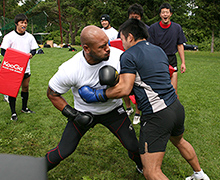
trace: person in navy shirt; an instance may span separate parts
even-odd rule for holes
[[[171,21],[170,19],[173,13],[172,6],[168,3],[164,3],[160,6],[159,10],[159,14],[161,18],[161,21],[155,23],[150,26],[149,31],[150,36],[149,41],[151,43],[161,47],[165,52],[168,57],[169,61],[169,63],[175,70],[171,78],[171,82],[174,87],[176,91],[177,96],[178,96],[177,91],[177,78],[178,80],[177,73],[178,70],[177,65],[177,58],[175,54],[178,52],[182,63],[180,69],[181,69],[181,73],[184,73],[186,70],[185,59],[183,42],[184,44],[186,41],[182,28],[179,24],[176,23]]]
[[[132,4],[128,9],[128,18],[131,19],[133,18],[134,19],[142,20],[144,12],[143,8],[140,4],[136,3]],[[131,105],[131,102],[128,96],[124,96],[126,97],[123,97],[125,103],[126,109],[126,113],[127,111],[128,116],[132,115],[132,114],[134,111]],[[133,120],[133,124],[137,124],[140,123],[140,110],[138,108],[136,103],[135,106],[135,114]],[[146,24],[145,24],[147,28],[148,30],[149,28],[150,27]],[[118,36],[120,39],[120,32]]]
[[[139,149],[143,166],[143,173],[146,179],[151,180],[169,180],[163,172],[162,173],[161,167],[168,140],[170,140],[179,151],[183,157],[191,166],[193,168],[194,174],[186,179],[187,180],[201,179],[205,180],[209,180],[208,176],[202,171],[195,151],[191,144],[183,138],[185,114],[184,108],[178,99],[170,79],[168,58],[162,49],[158,46],[152,44],[147,41],[148,37],[148,32],[145,24],[137,19],[130,19],[120,26],[120,32],[123,46],[126,51],[121,55],[120,60],[121,70],[118,84],[113,87],[105,89],[95,89],[88,86],[81,87],[79,91],[78,91],[82,99],[88,103],[93,102],[108,101],[108,98],[119,98],[130,94],[132,90],[136,97],[138,107],[142,112],[140,126]]]

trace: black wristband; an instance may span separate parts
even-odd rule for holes
[[[75,118],[77,116],[78,112],[77,110],[73,108],[69,105],[68,104],[63,108],[62,113],[62,114],[68,118]]]

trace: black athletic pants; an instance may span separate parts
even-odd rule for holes
[[[122,144],[128,151],[129,158],[133,160],[139,168],[142,168],[142,165],[140,157],[138,145],[138,141],[136,137],[135,131],[122,105],[121,107],[118,107],[112,111],[104,115],[95,115],[94,117],[94,121],[92,125],[92,127],[99,123],[103,125],[109,129],[120,141]],[[68,121],[68,122],[64,131],[61,139],[59,143],[55,148],[51,150],[46,154],[47,166],[48,171],[50,170],[59,164],[62,160],[66,158],[74,152],[80,140],[83,136],[91,127],[91,126],[84,129],[82,129],[76,125],[73,121]]]

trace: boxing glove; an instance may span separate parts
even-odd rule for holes
[[[108,99],[105,93],[106,89],[99,89],[97,90],[92,88],[88,86],[81,86],[83,87],[79,88],[78,92],[80,96],[84,101],[88,103],[97,102],[106,102]]]
[[[78,114],[78,111],[70,106],[70,105],[67,104],[63,109],[62,112],[62,114],[68,118],[68,119],[73,120],[75,119]]]
[[[99,71],[99,80],[101,85],[107,85],[111,87],[116,85],[119,81],[119,75],[116,69],[113,67],[109,65],[105,65],[107,66],[103,66]]]
[[[76,124],[83,129],[86,128],[87,128],[92,124],[93,120],[93,115],[89,112],[80,112],[73,108],[69,105],[66,105],[62,111],[62,114],[68,118],[68,121],[72,121]]]
[[[93,115],[89,112],[79,112],[78,117],[77,115],[74,121],[74,123],[78,125],[80,128],[84,129],[89,128],[93,121]]]

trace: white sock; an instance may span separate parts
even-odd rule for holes
[[[202,169],[200,170],[202,171],[196,172],[194,170],[194,175],[196,179],[202,179],[204,177],[204,173]]]

